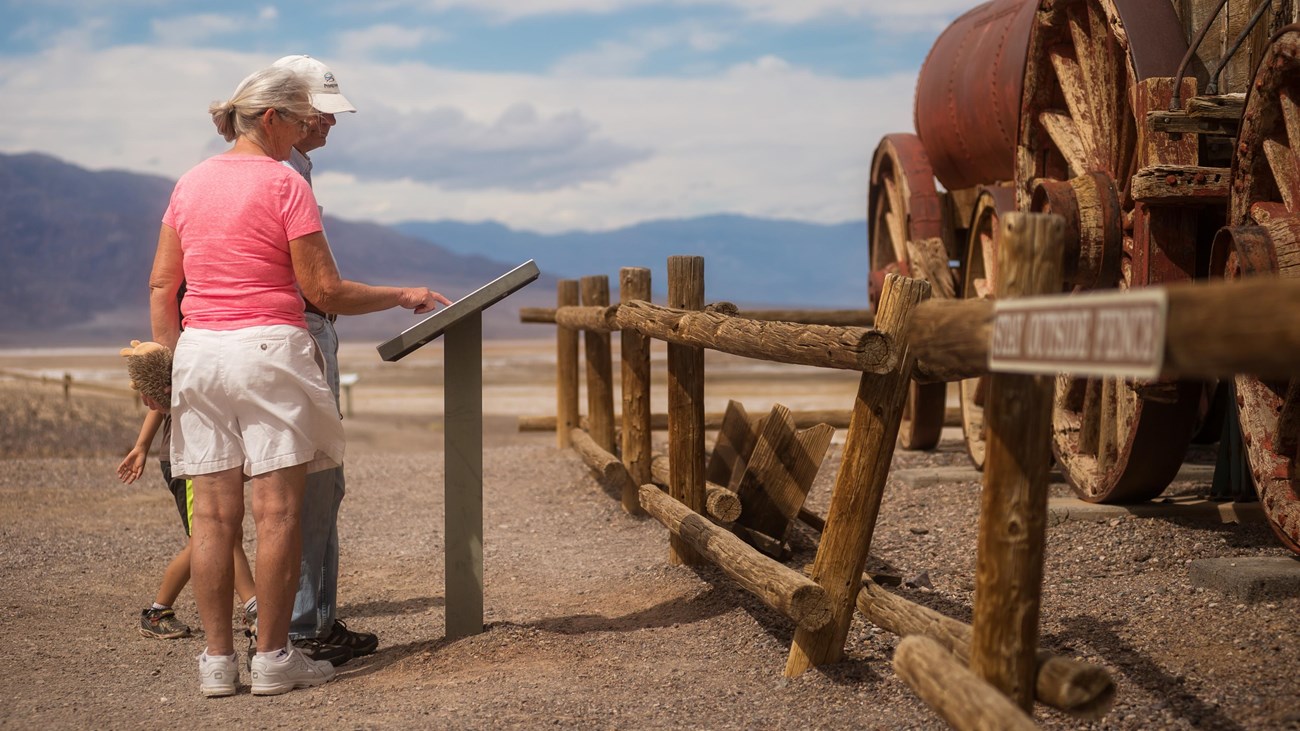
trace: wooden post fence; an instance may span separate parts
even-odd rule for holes
[[[667,348],[670,482],[668,494],[696,513],[703,513],[706,508],[704,445],[704,356],[702,348],[670,342]],[[704,304],[704,258],[697,256],[673,256],[668,259],[668,306],[685,310],[701,310]],[[670,538],[669,562],[674,565],[700,563],[701,559],[696,550],[675,533]]]
[[[995,373],[991,377],[985,410],[987,450],[980,510],[970,669],[1003,692],[1025,711],[1032,710],[1037,669],[1038,624],[1046,531],[1051,422],[1054,376]],[[1062,282],[1064,222],[1058,215],[1010,213],[1001,218],[1002,233],[999,257],[999,295],[1007,298],[1060,292]]]
[[[562,325],[557,325],[557,414],[555,424],[558,445],[560,449],[571,447],[570,434],[572,429],[579,426],[579,381],[578,358],[578,334],[576,330]],[[579,304],[579,283],[575,280],[562,279],[557,282],[557,303],[558,307],[575,306]]]
[[[650,338],[633,329],[623,329],[620,334],[622,378],[622,459],[636,486],[649,483],[651,479],[651,387]],[[650,269],[626,267],[620,270],[620,303],[651,300],[651,282]],[[636,489],[623,492],[622,503],[625,510],[633,514],[641,513],[639,498]]]
[[[818,631],[797,628],[785,670],[786,676],[796,676],[811,667],[837,661],[841,658],[894,449],[914,357],[910,350],[903,346],[891,371],[883,374],[862,373],[841,462],[811,577],[828,591],[833,619]],[[915,307],[930,295],[927,283],[891,275],[887,277],[877,312],[876,325],[880,332],[901,343]]]
[[[603,449],[611,453],[616,451],[614,423],[611,340],[609,332],[587,329],[584,333],[584,346],[587,368],[587,374],[588,430],[595,442]],[[589,307],[607,307],[610,303],[609,281],[606,276],[587,276],[580,279],[582,305]]]

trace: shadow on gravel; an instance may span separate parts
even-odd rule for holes
[[[442,608],[445,604],[444,597],[416,597],[398,601],[384,601],[368,602],[340,607],[338,614],[341,618],[392,616],[407,614],[416,614],[434,608]]]
[[[669,600],[641,610],[617,617],[587,614],[548,618],[532,622],[519,623],[507,622],[493,623],[490,627],[507,627],[514,626],[539,630],[564,635],[575,635],[593,632],[628,632],[646,629],[671,627],[705,620],[728,612],[731,608],[717,597],[717,587],[712,587],[701,594]]]
[[[1245,727],[1224,715],[1220,709],[1205,702],[1184,688],[1184,678],[1170,674],[1133,646],[1115,631],[1124,623],[1120,620],[1104,621],[1093,617],[1080,615],[1068,619],[1064,623],[1070,628],[1069,632],[1044,636],[1042,644],[1062,647],[1062,651],[1070,651],[1073,645],[1086,643],[1112,667],[1124,668],[1125,676],[1155,696],[1164,698],[1173,714],[1185,719],[1191,728],[1210,728],[1228,731],[1243,731]]]

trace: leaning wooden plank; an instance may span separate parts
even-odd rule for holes
[[[829,622],[831,614],[825,590],[803,575],[763,555],[728,531],[718,526],[660,490],[657,486],[648,484],[640,487],[641,506],[679,538],[716,565],[741,585],[774,609],[788,617],[802,628],[817,629]]]
[[[851,326],[841,327],[754,320],[711,312],[668,308],[641,302],[630,302],[620,306],[617,315],[619,329],[635,328],[652,337],[672,343],[708,348],[746,357],[777,362],[878,373],[889,372],[897,356],[888,336],[877,330]]]
[[[709,516],[723,522],[733,522],[741,513],[741,504],[739,498],[734,492],[715,483],[706,481],[706,509]],[[657,454],[652,457],[651,464],[651,471],[653,482],[666,487],[669,483],[670,471],[669,461],[667,455]]]
[[[778,540],[783,540],[790,521],[796,517],[818,472],[834,431],[830,426],[822,425],[798,432],[788,408],[778,404],[773,407],[748,460],[738,490],[742,507],[740,524]]]
[[[590,468],[597,472],[600,482],[621,495],[630,490],[636,493],[636,487],[627,469],[617,457],[600,447],[588,433],[575,427],[570,433],[572,445]],[[626,512],[635,513],[624,505]]]
[[[992,729],[1011,731],[1027,731],[1038,728],[1031,718],[998,690],[974,674],[940,644],[926,636],[913,635],[902,638],[895,651],[893,663],[896,672],[931,709],[958,731],[986,731]]]
[[[833,489],[825,526],[813,566],[813,579],[828,590],[833,616],[832,620],[819,630],[797,629],[785,670],[786,676],[797,676],[811,667],[840,660],[860,583],[896,443],[914,355],[904,347],[898,366],[888,374],[863,373],[854,403],[853,414],[843,450],[842,464]],[[888,274],[880,299],[876,322],[881,331],[900,340],[918,303],[930,295],[928,283]]]
[[[866,577],[856,603],[857,608],[872,624],[900,636],[923,635],[936,641],[952,653],[963,664],[969,664],[971,633],[971,626],[892,593]],[[1038,702],[1085,720],[1101,719],[1112,707],[1115,697],[1115,685],[1108,672],[1099,666],[1039,651],[1035,695]]]
[[[727,484],[738,459],[752,451],[755,435],[750,427],[748,414],[741,402],[729,400],[707,464],[705,474],[706,480],[723,485]],[[706,429],[708,419],[706,414]]]

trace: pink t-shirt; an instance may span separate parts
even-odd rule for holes
[[[180,177],[162,222],[178,231],[181,242],[186,293],[182,301],[183,326],[214,330],[231,330],[254,326],[284,324],[305,327],[304,304],[295,277],[288,242],[323,229],[312,189],[300,175],[269,157],[225,154],[209,158]]]

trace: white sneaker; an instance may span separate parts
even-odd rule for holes
[[[200,680],[200,692],[207,697],[217,697],[230,696],[236,694],[239,677],[237,659],[235,655],[225,656],[210,656],[205,649],[203,653],[198,656]]]
[[[259,653],[254,656],[251,664],[252,684],[251,688],[254,695],[273,695],[285,693],[295,689],[312,687],[324,684],[334,678],[336,668],[327,660],[318,661],[310,660],[290,644],[270,658]]]

